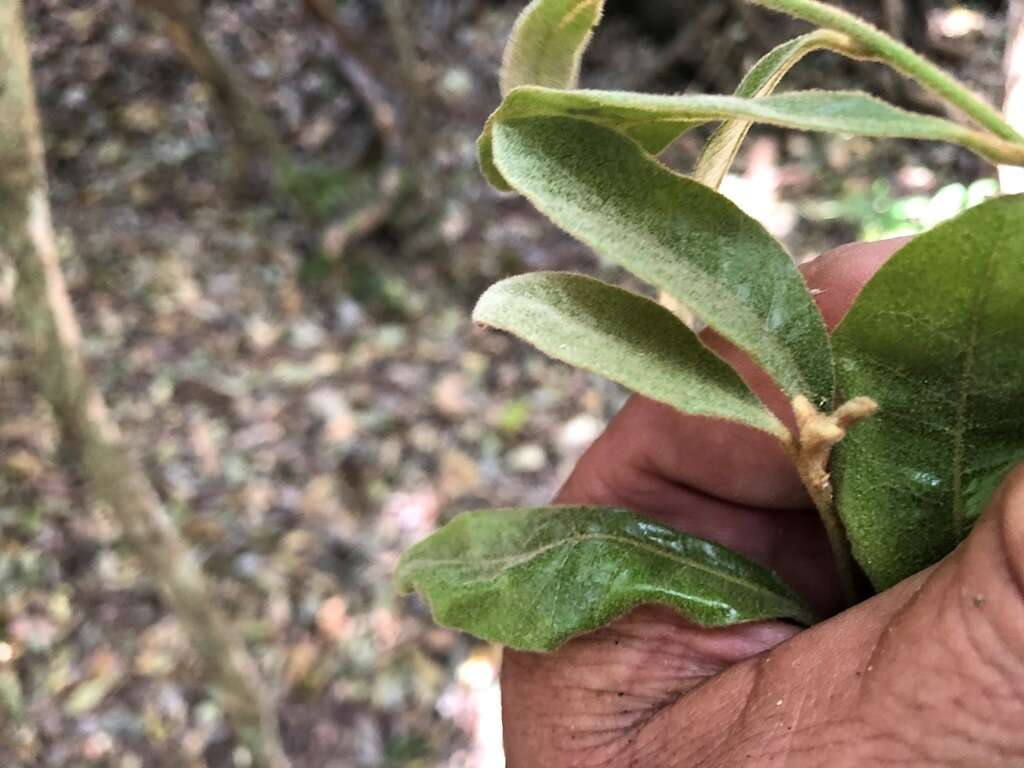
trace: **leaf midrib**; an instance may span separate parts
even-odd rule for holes
[[[580,1],[564,15],[557,27],[558,31],[562,31],[574,21],[577,17],[591,6],[596,5],[599,0],[578,0]]]
[[[1005,239],[1006,231],[1006,216],[1002,217],[999,236],[987,255],[983,277],[975,294],[972,310],[971,324],[964,352],[964,361],[961,367],[960,385],[954,424],[953,469],[952,487],[953,495],[952,520],[954,539],[959,539],[964,527],[964,515],[965,501],[963,486],[969,401],[971,396],[971,383],[974,379],[977,354],[977,346],[980,335],[982,314],[991,291],[993,274],[996,264],[995,254],[1000,250]]]
[[[793,395],[814,391],[807,374],[796,355],[795,348],[785,344],[756,312],[752,311],[740,297],[730,292],[721,293],[716,300],[705,300],[678,290],[678,285],[686,281],[699,284],[704,288],[698,294],[714,296],[718,293],[713,272],[694,259],[684,257],[659,235],[645,227],[633,228],[633,235],[627,239],[641,241],[650,252],[661,254],[663,258],[640,270],[611,254],[599,237],[582,233],[577,226],[558,224],[561,228],[593,250],[636,274],[645,281],[663,290],[675,299],[691,306],[709,316],[719,317],[715,307],[724,305],[741,321],[735,324],[716,320],[716,330],[741,347],[757,362],[768,369],[786,394]],[[495,165],[506,180],[538,210],[553,221],[545,197],[510,180],[517,174],[509,172],[500,152],[494,152]],[[699,183],[652,158],[645,158],[663,172],[688,182]],[[546,119],[526,117],[495,121],[510,124],[520,120]],[[755,338],[744,327],[754,327],[762,332]],[[574,208],[585,208],[584,203],[569,203]],[[553,204],[565,208],[565,201]],[[791,258],[779,244],[786,259]],[[610,200],[602,197],[606,205]],[[671,268],[663,265],[670,262]],[[561,118],[575,120],[579,118]]]
[[[579,534],[521,553],[475,561],[475,562],[499,564],[509,562],[507,569],[511,569],[560,547],[576,546],[588,540],[603,540],[632,546],[739,586],[789,602],[793,602],[790,598],[766,587],[694,562],[673,552],[631,538],[605,533],[587,533]],[[467,565],[467,560],[463,558],[418,558],[409,565],[414,570],[419,567],[433,567],[451,565]]]

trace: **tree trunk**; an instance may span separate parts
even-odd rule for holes
[[[202,12],[197,0],[138,0],[139,4],[152,12],[159,25],[189,66],[211,89],[216,103],[233,136],[234,164],[241,180],[248,183],[259,181],[265,184],[272,181],[275,171],[274,164],[286,161],[287,155],[272,123],[252,96],[253,90],[250,84],[224,60],[220,57],[207,41],[202,32]]]
[[[1004,108],[1004,113],[1009,123],[1020,132],[1024,134],[1024,0],[1009,0],[1007,31],[1007,46],[1005,60],[1006,86]],[[1004,166],[1000,168],[1000,180],[1004,194],[1024,193],[1024,168]]]
[[[27,348],[29,371],[55,412],[65,445],[78,460],[94,494],[109,506],[168,603],[191,638],[237,735],[251,750],[257,764],[271,768],[287,768],[288,762],[279,741],[275,711],[257,666],[223,612],[211,603],[211,592],[191,552],[174,527],[138,463],[128,453],[100,394],[90,381],[80,353],[80,332],[61,272],[49,207],[43,145],[33,90],[20,0],[1,0],[0,11],[0,258],[11,259],[16,272],[15,315]]]

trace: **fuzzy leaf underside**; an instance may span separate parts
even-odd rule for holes
[[[1024,195],[991,200],[913,240],[893,257],[867,285],[834,335],[839,387],[844,396],[869,395],[879,402],[880,412],[850,432],[838,448],[834,464],[838,506],[857,559],[877,588],[882,590],[945,556],[969,531],[998,481],[1017,461],[1024,460],[1024,220]]]
[[[603,0],[534,0],[520,13],[504,50],[500,79],[501,92],[503,96],[518,86],[532,85],[563,89],[577,88],[581,60],[603,11]],[[491,185],[502,191],[512,191],[494,165],[489,120],[478,142],[478,153],[481,172]]]
[[[742,98],[756,98],[771,95],[788,72],[805,57],[817,51],[827,50],[852,56],[856,51],[851,41],[843,35],[830,30],[818,30],[793,39],[776,47],[760,59],[749,71],[735,91],[734,96]],[[695,178],[715,190],[719,187],[735,159],[746,136],[754,123],[748,120],[731,120],[721,124],[704,146],[693,174]]]
[[[621,509],[574,507],[492,510],[462,514],[436,533],[404,553],[395,575],[401,592],[419,592],[429,604],[436,622],[523,651],[551,651],[573,636],[599,628],[641,604],[666,604],[697,624],[712,627],[766,619],[790,619],[803,624],[814,623],[813,613],[774,574],[721,546],[680,533]]]
[[[648,397],[667,404],[685,413],[739,422],[784,439],[787,430],[751,392],[735,371],[703,345],[694,333],[671,312],[650,299],[585,276],[565,273],[540,272],[509,278],[494,285],[481,296],[472,316],[477,322],[515,334],[548,355],[579,368],[587,369]]]
[[[865,93],[845,91],[799,91],[748,98],[718,95],[659,95],[619,91],[569,90],[524,86],[511,91],[497,111],[491,115],[478,142],[480,165],[485,176],[494,187],[507,191],[511,188],[493,162],[493,129],[501,121],[530,117],[569,117],[585,120],[619,131],[638,142],[648,153],[656,155],[685,131],[706,123],[735,121],[765,124],[794,130],[946,142],[961,145],[994,162],[1014,162],[1024,165],[1024,147],[1016,146],[945,119],[906,111]],[[717,167],[725,160],[722,148],[711,148]]]
[[[664,95],[602,90],[561,90],[528,86],[515,89],[507,95],[502,105],[492,118],[492,125],[505,120],[527,117],[561,116],[587,120],[621,131],[646,124],[679,123],[688,127],[693,124],[737,119],[803,131],[861,135],[871,137],[942,141],[962,145],[992,159],[993,148],[1020,153],[1024,151],[1021,147],[1011,150],[1008,143],[945,119],[906,111],[868,94],[852,91],[797,91],[754,98],[720,95]]]
[[[615,131],[585,121],[563,118],[502,120],[494,126],[495,159],[503,176],[557,225],[596,251],[689,307],[709,325],[751,355],[790,395],[803,393],[823,407],[831,403],[833,388],[831,349],[823,321],[793,261],[761,225],[721,195],[664,167],[631,141]]]
[[[659,122],[642,122],[634,124],[611,125],[640,145],[647,153],[656,156],[662,152],[685,132],[705,124],[709,120],[695,120],[691,121]],[[493,152],[493,127],[500,114],[500,109],[489,118],[477,142],[478,152],[478,164],[485,179],[496,189],[506,192],[513,191],[512,187],[503,176],[495,164]]]
[[[581,58],[602,15],[604,0],[534,0],[522,11],[515,24],[504,52],[500,78],[501,94],[505,95],[515,88],[524,85],[532,85],[563,89],[576,87]]]

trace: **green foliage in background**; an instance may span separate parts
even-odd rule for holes
[[[956,183],[945,185],[930,195],[919,194],[900,197],[893,196],[891,184],[886,179],[876,179],[868,188],[847,191],[835,200],[809,203],[801,206],[804,213],[812,219],[849,221],[859,226],[859,238],[867,242],[894,237],[920,234],[999,194],[999,185],[995,179],[985,178],[967,185]]]

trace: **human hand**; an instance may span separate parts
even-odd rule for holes
[[[601,630],[573,640],[552,654],[506,651],[501,675],[506,754],[510,768],[625,766],[664,768],[688,766],[829,766],[894,764],[904,766],[1024,766],[1024,467],[1011,474],[968,539],[946,559],[880,595],[804,632],[779,621],[703,630],[663,607],[643,607]],[[841,591],[824,533],[785,454],[771,438],[739,425],[684,415],[644,398],[634,397],[584,456],[559,495],[558,502],[622,506],[695,535],[722,543],[771,568],[826,616],[841,609]],[[834,328],[864,283],[903,241],[851,245],[820,257],[804,271],[829,326]],[[785,397],[735,349],[712,335],[707,342],[734,364],[779,416],[791,421]]]

